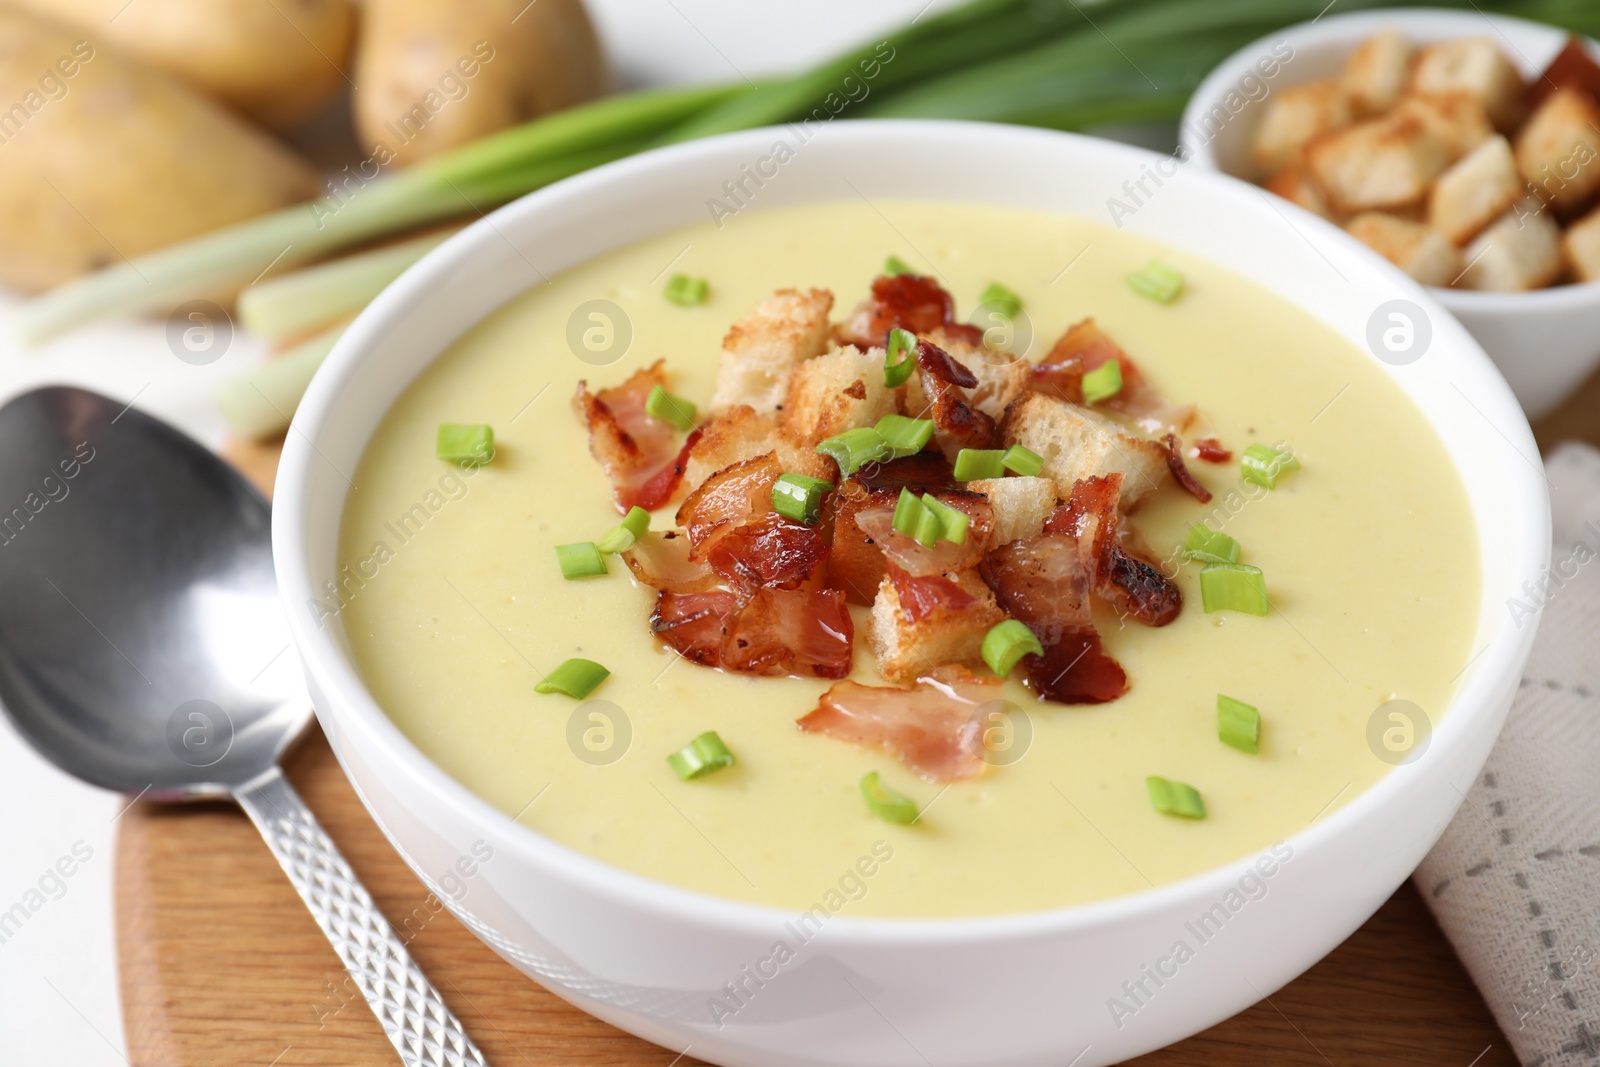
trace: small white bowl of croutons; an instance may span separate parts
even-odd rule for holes
[[[1543,24],[1484,13],[1417,9],[1388,9],[1318,18],[1265,37],[1223,61],[1196,89],[1181,121],[1179,159],[1255,182],[1280,197],[1336,223],[1421,282],[1472,332],[1498,365],[1531,419],[1558,406],[1600,363],[1600,45]],[[1283,211],[1287,230],[1296,226],[1293,210]]]

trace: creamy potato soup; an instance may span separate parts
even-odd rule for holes
[[[338,618],[374,697],[413,742],[465,786],[529,827],[587,856],[677,887],[775,907],[877,917],[979,916],[1082,904],[1165,884],[1267,848],[1358,795],[1392,768],[1368,727],[1380,704],[1405,699],[1437,723],[1470,656],[1478,604],[1478,551],[1466,497],[1442,445],[1409,402],[1365,355],[1289,304],[1204,261],[1080,219],[961,204],[847,201],[758,213],[660,235],[567,271],[506,304],[445,351],[400,397],[375,433],[355,475],[342,526],[342,593],[320,609]],[[1183,597],[1176,619],[1151,626],[1113,596],[1085,607],[1103,644],[1087,654],[1125,673],[1125,691],[1099,704],[1041,701],[1031,656],[1002,685],[974,651],[994,620],[1022,613],[1022,600],[988,592],[992,558],[957,581],[970,595],[948,625],[982,624],[964,646],[971,687],[1004,713],[978,724],[978,764],[951,771],[944,757],[972,752],[965,734],[931,756],[797,726],[837,683],[818,668],[773,677],[702,665],[651,630],[658,594],[613,553],[602,576],[565,579],[555,548],[598,541],[621,520],[611,478],[590,451],[590,428],[572,403],[581,379],[601,398],[659,360],[666,389],[710,421],[725,333],[778,289],[832,291],[831,322],[845,332],[891,255],[951,294],[963,323],[996,281],[1022,300],[1010,334],[1032,362],[1044,360],[1071,326],[1089,318],[1123,356],[1122,397],[1142,387],[1198,413],[1181,435],[1181,464],[1213,498],[1203,504],[1160,462],[1106,483],[1128,503],[1140,477],[1151,482],[1126,516],[1126,544]],[[1265,581],[1267,613],[1205,609],[1199,560],[1180,553],[1195,523],[1229,535]],[[441,424],[492,426],[493,462],[462,468],[435,455]],[[882,687],[869,589],[846,609],[855,625],[850,678]],[[997,408],[992,422],[1058,467],[1081,460],[1051,422],[1027,428]],[[598,662],[611,672],[584,700],[534,687],[572,657]],[[686,780],[667,758],[712,731],[737,762]],[[1298,460],[1268,488],[1243,478],[1241,461],[1252,443]],[[1218,712],[1219,694],[1257,709],[1256,752],[1223,741],[1239,710]],[[671,528],[688,484],[651,515],[652,538]],[[1156,287],[1181,273],[1182,293],[1166,303],[1149,295],[1153,260]],[[663,290],[678,273],[709,283],[703,294]],[[860,784],[873,771],[890,802],[872,805]],[[871,349],[868,400],[880,386],[884,353]],[[892,822],[896,796],[915,806],[915,823]],[[938,377],[918,347],[916,388]],[[932,446],[956,458],[942,423]],[[669,427],[669,461],[685,437]],[[926,684],[915,700],[949,699]],[[899,400],[911,420],[928,406]],[[1064,514],[1075,486],[1058,485]]]

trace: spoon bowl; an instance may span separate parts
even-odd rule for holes
[[[404,1063],[418,1067],[484,1065],[483,1057],[279,768],[279,759],[309,723],[310,713],[275,584],[268,503],[230,467],[172,427],[103,396],[71,387],[48,387],[17,397],[0,410],[0,703],[23,735],[58,767],[94,785],[157,801],[232,797],[251,818],[363,994]]]
[[[18,397],[0,410],[0,702],[18,729],[53,762],[85,781],[113,790],[160,799],[221,797],[273,767],[310,720],[309,703],[288,655],[289,636],[274,583],[268,503],[243,478],[194,441],[135,409],[81,389],[53,386]]]

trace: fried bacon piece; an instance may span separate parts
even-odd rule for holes
[[[614,500],[619,512],[625,513],[635,505],[652,511],[670,501],[680,489],[690,452],[700,436],[695,430],[681,446],[676,443],[676,429],[670,424],[650,417],[645,411],[646,400],[654,387],[665,384],[664,361],[659,359],[649,367],[637,371],[622,384],[590,393],[586,381],[579,382],[573,406],[590,431],[590,450],[613,484]]]
[[[1119,361],[1123,385],[1119,393],[1096,406],[1123,415],[1148,433],[1181,433],[1191,425],[1197,414],[1194,405],[1178,405],[1165,398],[1148,380],[1124,351],[1089,318],[1074,325],[1057,342],[1046,356],[1034,369],[1034,389],[1074,403],[1083,403],[1082,376],[1114,358]]]
[[[684,657],[703,666],[714,667],[720,666],[727,618],[739,608],[738,595],[726,590],[710,590],[690,593],[661,592],[650,618],[650,628],[657,637]]]
[[[912,538],[893,529],[893,517],[899,494],[895,492],[892,498],[857,511],[854,516],[855,525],[876,545],[889,563],[914,576],[938,575],[969,569],[978,565],[988,547],[994,523],[992,506],[984,495],[960,490],[945,490],[933,493],[937,500],[967,514],[970,520],[965,540],[961,545],[942,540],[931,546],[922,545]]]
[[[1147,625],[1162,626],[1172,622],[1182,610],[1182,592],[1153,562],[1141,558],[1124,543],[1117,510],[1121,478],[1119,474],[1080,480],[1074,484],[1068,502],[1057,509],[1045,523],[1045,532],[1074,536],[1088,564],[1092,591],[1120,613]]]
[[[791,520],[773,511],[727,529],[711,543],[705,558],[711,569],[731,582],[748,587],[765,587],[775,589],[795,589],[808,580],[828,554],[829,542],[823,529]]]
[[[939,452],[925,451],[918,454],[864,467],[845,481],[828,499],[833,512],[832,543],[829,560],[829,586],[842,590],[850,602],[870,607],[886,571],[884,552],[856,523],[856,516],[865,509],[887,506],[892,511],[902,487],[923,491],[947,489],[955,485],[949,462]]]
[[[676,524],[685,529],[692,545],[690,559],[701,560],[706,558],[716,537],[749,519],[772,512],[771,493],[773,484],[784,471],[774,452],[769,452],[724,468],[711,475],[685,499],[675,515]]]
[[[994,419],[970,402],[963,390],[976,387],[980,381],[969,369],[940,348],[925,340],[919,340],[916,353],[922,391],[927,408],[925,416],[933,420],[940,445],[947,455],[955,455],[961,448],[986,449],[997,447],[1002,443],[1000,429]]]
[[[718,585],[717,576],[706,563],[690,559],[690,540],[679,531],[649,532],[621,555],[624,563],[639,581],[658,590],[679,593],[710,591]]]
[[[1196,440],[1194,447],[1197,458],[1211,463],[1220,464],[1229,462],[1233,454],[1214,437],[1207,437]]]
[[[728,620],[723,647],[723,666],[727,669],[750,674],[812,676],[838,679],[850,674],[855,623],[841,593],[836,590],[777,590],[762,588]]]
[[[656,637],[696,664],[758,675],[790,675],[843,678],[851,669],[854,623],[838,590],[784,590],[761,588],[745,596],[725,590],[681,594],[662,591],[649,622]]]
[[[1089,596],[1094,577],[1085,551],[1072,534],[1062,532],[1047,532],[1035,538],[1016,541],[989,552],[979,570],[1005,612],[1030,627],[1045,649],[1044,656],[1025,656],[1029,685],[1044,699],[1066,704],[1103,703],[1119,698],[1127,689],[1127,675],[1103,648],[1093,622]]]
[[[978,604],[978,598],[942,574],[912,575],[890,562],[887,571],[901,610],[908,622],[915,623],[952,615],[969,610]]]
[[[871,297],[860,304],[846,321],[836,328],[837,340],[863,348],[886,346],[889,333],[893,328],[903,328],[919,336],[937,329],[975,345],[981,343],[982,331],[976,327],[954,321],[954,300],[933,278],[911,274],[876,277],[871,288]]]
[[[816,708],[797,721],[802,730],[861,745],[879,748],[896,757],[922,778],[939,783],[976,776],[984,767],[983,732],[985,725],[985,705],[1001,697],[1001,680],[982,678],[959,666],[940,666],[908,688],[870,686],[847,680],[836,683],[822,695]]]
[[[1196,480],[1185,464],[1181,453],[1182,443],[1176,434],[1168,433],[1161,440],[1166,453],[1167,465],[1174,478],[1181,486],[1201,503],[1208,503],[1212,498],[1212,494]]]

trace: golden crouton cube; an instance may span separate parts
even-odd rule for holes
[[[1589,97],[1569,89],[1561,89],[1550,95],[1529,120],[1517,137],[1515,153],[1519,171],[1539,197],[1563,213],[1579,210],[1600,188],[1600,111]]]
[[[995,479],[976,480],[966,483],[966,488],[984,495],[991,503],[994,525],[990,543],[996,546],[1037,536],[1042,532],[1043,526],[1058,505],[1058,490],[1053,479],[1043,477],[1014,476]]]
[[[1459,276],[1461,269],[1461,255],[1455,245],[1443,235],[1427,225],[1383,213],[1365,213],[1350,221],[1346,227],[1347,231],[1423,284],[1437,286],[1448,286]]]
[[[1269,191],[1309,211],[1326,218],[1332,218],[1332,210],[1323,191],[1302,160],[1295,160],[1284,167],[1265,185]]]
[[[974,388],[959,391],[970,404],[992,418],[999,418],[1008,404],[1031,385],[1032,364],[1022,355],[999,351],[951,337],[941,330],[934,330],[927,335],[927,339],[971,371],[979,382]],[[907,400],[908,406],[915,406],[915,396]]]
[[[757,412],[747,406],[739,405],[711,418],[701,426],[701,436],[691,450],[685,472],[685,482],[691,487],[697,487],[710,475],[738,463],[774,451],[785,470],[827,480],[836,474],[833,464],[810,447],[792,442],[780,434],[777,415]]]
[[[1125,509],[1130,508],[1151,490],[1157,488],[1169,474],[1165,449],[1155,442],[1128,434],[1118,424],[1081,406],[1035,393],[1026,393],[1009,407],[1001,424],[1006,444],[1020,444],[1043,458],[1042,475],[1054,481],[1059,491],[1067,491],[1080,479],[1117,473],[1123,475],[1120,502]]]
[[[1412,46],[1406,37],[1395,29],[1389,28],[1381,31],[1362,42],[1349,56],[1341,73],[1340,82],[1352,110],[1357,117],[1367,117],[1384,112],[1395,104],[1404,90],[1412,54]]]
[[[1283,88],[1267,98],[1264,112],[1254,134],[1252,158],[1264,174],[1272,174],[1288,163],[1312,140],[1351,121],[1351,110],[1339,82],[1334,78],[1301,85]]]
[[[1520,73],[1492,37],[1479,37],[1447,40],[1428,45],[1420,49],[1411,73],[1410,89],[1413,93],[1436,96],[1466,95],[1476,100],[1499,129],[1506,131],[1513,130],[1521,117],[1524,82]]]
[[[1451,163],[1455,162],[1495,134],[1495,127],[1477,100],[1464,94],[1449,96],[1419,96],[1402,98],[1391,113],[1392,117],[1416,119],[1445,145]]]
[[[1359,123],[1321,138],[1308,149],[1307,157],[1310,168],[1335,210],[1343,214],[1399,208],[1422,201],[1431,183],[1453,161],[1448,146],[1416,116],[1392,115]]]
[[[941,576],[972,600],[958,610],[934,610],[913,622],[909,618],[891,577],[882,578],[872,610],[869,638],[877,658],[879,671],[889,681],[904,684],[930,672],[936,666],[951,664],[982,666],[981,645],[987,631],[1006,618],[991,592],[974,570]]]
[[[1463,251],[1468,262],[1459,284],[1466,288],[1491,291],[1514,292],[1540,288],[1555,282],[1563,270],[1561,234],[1548,209],[1535,200],[1524,200],[1485,230]]]
[[[751,315],[732,326],[724,338],[717,377],[710,408],[713,414],[742,404],[758,412],[772,412],[782,403],[788,384],[790,370],[798,363],[826,352],[833,296],[828,290],[812,289],[804,293],[786,288],[761,301]]]
[[[1563,236],[1562,243],[1567,263],[1575,279],[1581,282],[1591,282],[1600,280],[1600,210],[1597,210],[1569,228]]]
[[[1495,219],[1506,212],[1525,192],[1509,141],[1497,134],[1466,155],[1441,176],[1432,190],[1429,207],[1429,225],[1458,245],[1464,244]]]
[[[783,429],[795,441],[812,445],[849,429],[874,425],[885,415],[898,412],[899,393],[884,384],[885,351],[876,347],[863,352],[853,346],[844,346],[824,355],[801,362],[792,369],[780,418]]]

